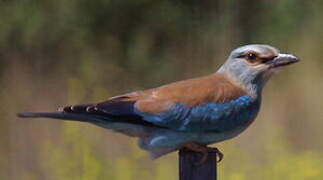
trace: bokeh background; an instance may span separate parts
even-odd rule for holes
[[[253,43],[266,43],[277,47],[283,51],[292,53],[304,60],[285,69],[268,83],[264,91],[262,111],[252,126],[237,138],[216,145],[225,153],[225,158],[219,165],[219,179],[234,180],[266,179],[299,180],[312,180],[323,179],[323,101],[322,97],[323,43],[323,1],[317,0],[180,0],[46,0],[1,0],[0,5],[0,118],[0,179],[29,180],[80,180],[100,179],[123,180],[178,180],[178,168],[177,153],[173,153],[155,161],[151,161],[144,151],[137,148],[135,140],[92,125],[74,122],[67,122],[44,119],[18,119],[15,113],[25,111],[52,111],[63,105],[101,101],[118,94],[154,87],[174,81],[213,73],[224,61],[231,50],[241,45]]]

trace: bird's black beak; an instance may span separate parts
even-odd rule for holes
[[[293,55],[289,54],[279,54],[279,55],[269,62],[270,66],[270,68],[275,68],[284,66],[295,63],[300,61],[301,60],[297,57]]]

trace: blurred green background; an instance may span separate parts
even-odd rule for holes
[[[270,44],[282,50],[299,56],[303,61],[285,69],[268,83],[264,92],[262,111],[253,125],[237,138],[216,145],[225,153],[225,158],[219,165],[219,179],[234,180],[260,179],[309,180],[323,179],[323,101],[322,97],[323,43],[323,1],[317,0],[187,0],[91,0],[0,0],[0,97],[2,105],[0,109],[0,179],[43,180],[85,180],[96,179],[129,180],[133,179],[148,180],[178,180],[177,153],[173,153],[155,161],[151,161],[145,152],[137,148],[135,140],[89,124],[41,119],[18,119],[15,114],[24,111],[52,111],[63,105],[101,101],[118,94],[154,87],[174,81],[213,73],[224,61],[231,50],[241,45],[253,43],[261,43]]]

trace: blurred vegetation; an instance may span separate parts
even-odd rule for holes
[[[0,6],[0,97],[2,102],[0,128],[0,179],[70,179],[112,179],[119,180],[142,179],[177,179],[177,154],[173,153],[155,161],[151,161],[146,154],[137,147],[134,140],[88,124],[39,119],[35,120],[17,119],[14,114],[23,111],[52,111],[61,105],[101,101],[111,96],[135,90],[154,87],[177,80],[208,74],[216,70],[232,49],[244,44],[257,43],[264,43],[273,45],[284,51],[298,55],[304,62],[287,68],[271,80],[265,89],[262,111],[252,126],[236,139],[218,144],[225,154],[225,159],[219,165],[219,179],[237,180],[254,179],[281,179],[285,180],[323,179],[323,147],[322,136],[323,114],[322,109],[323,31],[323,1],[315,0],[308,1],[300,0],[207,0],[203,1],[137,0],[55,0],[1,0]]]

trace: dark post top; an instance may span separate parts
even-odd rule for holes
[[[191,151],[186,149],[183,149],[179,151],[179,180],[216,180],[217,178],[217,154],[215,150],[211,149],[209,150],[207,159],[204,164],[198,165],[196,164],[201,161],[202,155],[201,153]]]

